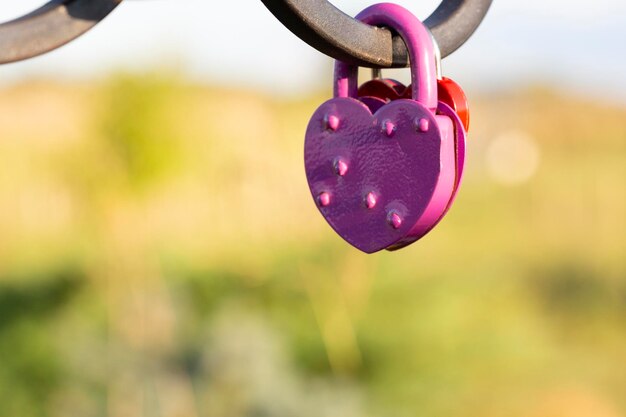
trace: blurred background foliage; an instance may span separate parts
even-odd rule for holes
[[[474,103],[468,169],[460,196],[447,218],[425,239],[402,251],[369,256],[358,253],[333,234],[311,202],[303,171],[302,144],[308,117],[330,92],[300,99],[279,99],[246,90],[198,85],[174,73],[120,74],[92,83],[29,82],[3,88],[0,99],[0,416],[225,417],[445,417],[614,417],[626,414],[626,110],[536,86],[503,94],[479,97]]]

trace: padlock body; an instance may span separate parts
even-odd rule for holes
[[[440,220],[447,208],[455,189],[455,161],[454,125],[448,116],[434,116],[431,111],[416,101],[402,99],[390,102],[373,114],[365,104],[353,98],[335,98],[324,103],[314,114],[307,129],[305,145],[305,166],[309,187],[321,213],[335,231],[350,244],[367,253],[410,244],[424,235]],[[342,173],[338,166],[346,167]],[[329,127],[329,120],[335,121]]]

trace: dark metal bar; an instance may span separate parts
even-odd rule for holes
[[[53,0],[29,14],[15,20],[0,24],[0,64],[20,61],[49,52],[64,45],[83,34],[103,19],[123,1],[121,0]]]
[[[400,37],[394,36],[386,29],[373,27],[360,22],[347,15],[325,0],[261,0],[270,11],[291,31],[314,48],[332,57],[349,63],[367,67],[404,67],[408,66],[406,46]],[[441,4],[425,22],[432,32],[441,50],[442,57],[448,56],[468,40],[483,20],[493,0],[443,0]]]

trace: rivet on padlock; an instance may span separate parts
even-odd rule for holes
[[[337,175],[341,176],[345,176],[348,170],[348,166],[346,161],[340,158],[336,158],[334,162],[333,166]]]
[[[320,106],[314,114],[307,129],[305,145],[305,163],[307,178],[312,195],[316,198],[321,213],[335,231],[348,242],[362,251],[370,253],[385,249],[396,249],[414,242],[433,228],[447,210],[456,191],[458,160],[464,158],[464,146],[460,154],[457,148],[455,130],[461,123],[456,114],[437,99],[437,81],[433,45],[428,31],[422,23],[403,7],[393,4],[377,4],[366,9],[356,17],[365,23],[389,27],[404,39],[410,54],[412,82],[411,99],[401,99],[385,103],[377,110],[373,111],[357,98],[357,67],[337,60],[335,67],[335,97]],[[339,169],[339,160],[349,161],[349,168]]]
[[[390,211],[388,215],[388,219],[389,223],[394,229],[398,229],[401,227],[402,223],[402,219],[400,215],[396,212],[394,211]]]
[[[382,129],[388,137],[390,137],[394,134],[396,127],[393,122],[389,120],[385,120],[381,125]]]
[[[330,195],[326,192],[321,192],[318,197],[318,201],[320,206],[325,207],[329,205],[330,203]]]
[[[327,130],[335,131],[338,129],[339,125],[339,119],[337,116],[333,115],[327,115],[324,119],[324,124]]]
[[[428,132],[430,124],[428,120],[427,119],[419,118],[421,119],[416,119],[415,122],[416,129],[420,131],[421,132]]]
[[[376,205],[377,201],[377,197],[374,192],[369,192],[366,197],[365,200],[366,207],[369,209],[373,209]]]

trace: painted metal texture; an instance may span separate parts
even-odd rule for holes
[[[453,198],[455,197],[461,182],[466,154],[467,128],[466,123],[469,123],[469,112],[465,95],[456,83],[451,84],[461,92],[462,98],[461,105],[457,104],[461,99],[453,97],[452,94],[457,92],[449,93],[446,91],[442,94],[441,80],[438,80],[438,95],[439,101],[437,110],[437,114],[450,117],[454,125],[455,134],[456,158],[457,164],[456,168],[457,174],[457,179],[455,183],[455,190]],[[373,113],[391,101],[399,100],[403,98],[411,98],[406,96],[410,90],[401,83],[392,79],[375,79],[367,82],[361,85],[358,90],[358,100],[365,104],[370,110]],[[458,108],[465,109],[465,112],[459,113]],[[443,80],[450,80],[444,77]]]
[[[399,99],[382,105],[373,113],[367,104],[357,99],[357,67],[341,61],[335,63],[335,97],[322,105],[314,114],[307,129],[305,144],[305,168],[310,189],[320,211],[332,228],[349,243],[367,253],[405,246],[419,239],[434,227],[448,209],[458,183],[457,168],[456,122],[447,115],[438,115],[437,84],[433,44],[429,33],[420,21],[404,8],[394,4],[383,3],[368,7],[356,17],[369,24],[390,26],[403,37],[411,54],[412,70],[411,99]],[[346,166],[340,173],[338,160]]]
[[[369,26],[350,17],[325,0],[262,0],[266,7],[291,31],[311,46],[323,53],[341,61],[365,67],[409,67],[407,48],[401,37],[388,30]],[[468,40],[483,20],[493,0],[444,0],[424,23],[429,28],[441,50],[442,58],[450,55]]]
[[[373,115],[365,105],[356,99],[338,98],[327,102],[315,113],[308,128],[305,149],[305,164],[309,186],[322,214],[334,230],[348,242],[364,252],[371,253],[387,248],[413,233],[420,233],[438,219],[448,203],[453,183],[447,184],[442,194],[442,143],[438,124],[431,112],[425,106],[410,100],[399,100],[385,106]],[[415,125],[415,119],[428,121],[431,126],[428,132],[418,132]],[[332,131],[327,122],[329,113],[334,114],[339,120],[337,129]],[[336,159],[341,159],[348,166],[342,176],[335,167]],[[420,230],[412,230],[419,224]],[[371,192],[376,202],[372,202]]]
[[[358,92],[359,99],[367,103],[373,111],[379,107],[379,103],[383,103],[396,100],[403,98],[411,98],[411,87],[406,87],[401,83],[392,79],[375,79],[366,82],[359,87]],[[470,121],[470,112],[467,98],[463,90],[456,82],[449,78],[443,77],[438,80],[437,88],[438,92],[438,100],[448,105],[454,110],[461,120],[465,131],[469,131]]]
[[[456,175],[454,187],[454,191],[449,202],[446,212],[447,212],[457,196],[462,180],[465,166],[466,152],[467,134],[462,120],[458,113],[444,101],[439,101],[437,112],[437,114],[449,117],[453,124],[454,128],[454,140],[456,169]]]
[[[459,117],[462,122],[465,131],[468,132],[470,125],[470,115],[469,104],[466,95],[458,83],[451,79],[443,76],[438,82],[438,95],[439,101],[443,102],[450,106]]]
[[[23,60],[49,52],[64,45],[88,31],[104,18],[120,4],[123,0],[53,0],[29,14],[14,20],[0,24],[0,64],[10,63]]]

